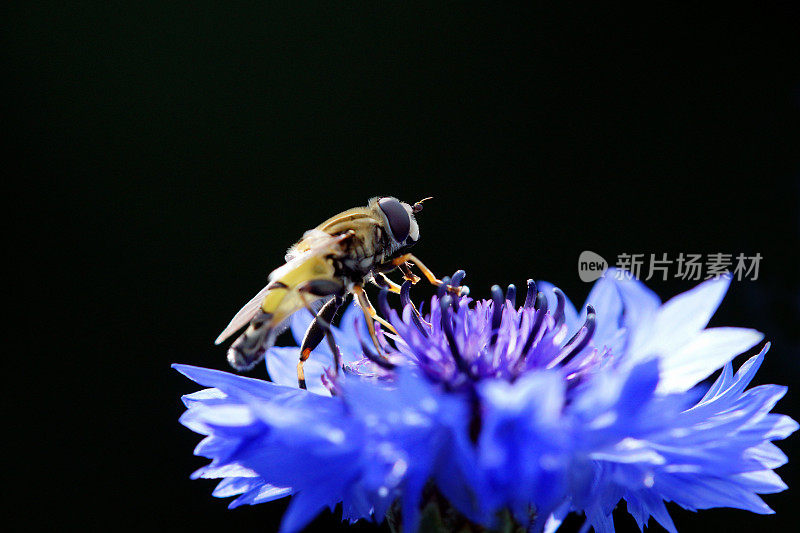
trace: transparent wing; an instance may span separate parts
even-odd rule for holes
[[[224,341],[234,333],[249,323],[260,307],[263,300],[268,291],[267,285],[264,288],[241,308],[214,342],[217,346]]]
[[[301,258],[306,258],[308,254],[325,255],[335,253],[339,250],[339,244],[349,236],[345,235],[332,235],[317,229],[313,229],[306,232],[303,236],[303,238],[288,250],[285,259],[289,263]]]
[[[271,273],[269,277],[270,283],[280,279],[285,287],[294,287],[308,275],[306,271],[314,259],[341,252],[339,244],[349,236],[345,235],[337,235],[333,236],[318,230],[311,230],[305,235],[303,240],[292,248],[287,255],[288,262]],[[219,344],[249,323],[261,306],[270,289],[268,284],[246,304],[241,309],[230,322],[214,342]],[[297,248],[302,244],[302,249]]]

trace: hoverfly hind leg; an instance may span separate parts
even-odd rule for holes
[[[336,280],[320,279],[306,282],[298,287],[298,293],[306,308],[314,317],[305,334],[302,344],[297,368],[298,386],[303,389],[308,389],[303,368],[305,362],[310,356],[312,350],[318,346],[324,336],[333,355],[335,371],[338,376],[341,364],[341,355],[336,344],[330,327],[330,323],[343,300],[344,285]],[[306,297],[307,293],[317,297],[334,295],[333,299],[328,302],[317,312],[312,309],[309,301]]]
[[[241,372],[250,370],[262,360],[274,339],[270,325],[272,315],[259,309],[247,328],[230,347],[227,354],[228,361],[233,368]]]
[[[307,329],[304,336],[301,347],[301,353],[305,352],[309,353],[315,349],[326,335],[326,329],[329,330],[329,325],[343,301],[342,297],[337,296],[330,300],[320,309]]]

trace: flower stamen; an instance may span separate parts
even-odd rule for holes
[[[553,293],[555,294],[557,301],[556,309],[552,315],[555,321],[554,329],[557,329],[561,327],[565,321],[565,308],[566,298],[564,294],[561,290],[557,288],[553,288]]]
[[[410,306],[412,310],[411,317],[414,324],[423,337],[428,338],[429,336],[429,331],[432,327],[432,325],[428,323],[422,318],[420,313],[410,299],[410,289],[413,284],[411,281],[405,281],[402,285],[400,294],[401,304],[404,308]],[[427,326],[427,330],[423,325]]]
[[[491,320],[491,337],[490,346],[495,346],[502,320],[502,313],[504,306],[504,302],[505,302],[502,290],[498,285],[493,285],[491,288],[491,293],[493,304]]]
[[[355,320],[353,328],[362,350],[365,357],[380,367],[387,370],[392,370],[396,368],[396,365],[392,363],[380,355],[373,352],[369,345],[362,336],[360,332],[359,323],[358,319]]]
[[[535,317],[525,342],[521,351],[520,357],[517,363],[518,366],[522,364],[530,351],[542,325],[547,311],[547,300],[543,293],[537,293],[535,299],[534,308],[536,309],[535,313]],[[535,283],[533,286],[535,291]],[[529,291],[528,297],[530,294],[530,289]],[[526,296],[526,303],[528,298]],[[532,306],[526,306],[529,308]]]
[[[470,366],[462,356],[456,342],[453,326],[449,310],[451,303],[452,296],[446,295],[439,301],[441,313],[441,319],[442,329],[445,335],[452,356],[459,370],[469,378],[474,381],[475,377],[472,372]]]
[[[522,307],[528,308],[533,307],[539,294],[534,279],[527,279],[527,291],[525,301]]]
[[[547,368],[552,368],[559,364],[566,365],[572,358],[583,350],[588,345],[592,338],[596,327],[596,314],[594,309],[591,305],[587,305],[587,316],[583,326],[565,345],[557,357],[547,365]]]
[[[513,309],[516,309],[516,286],[513,284],[509,284],[506,293],[505,299],[510,302]]]

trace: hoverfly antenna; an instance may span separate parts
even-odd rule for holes
[[[422,203],[428,200],[433,199],[433,197],[427,197],[415,203],[412,207],[412,212],[416,214],[417,213],[421,211],[422,211],[423,207]]]

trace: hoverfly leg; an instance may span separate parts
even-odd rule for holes
[[[371,279],[372,283],[379,287],[383,288],[387,288],[389,291],[397,294],[401,294],[401,286],[394,282],[383,273],[379,272],[380,279],[374,277]]]
[[[307,354],[301,354],[301,356],[297,366],[298,386],[302,389],[307,390],[307,386],[303,367],[305,360],[307,360],[310,354],[310,352]]]
[[[421,262],[417,257],[409,253],[408,254],[404,254],[392,260],[392,264],[397,266],[404,271],[406,278],[413,282],[413,279],[409,278],[403,266],[406,262],[410,262],[417,266],[423,275],[432,285],[440,286],[444,283],[434,275],[432,271]],[[448,293],[456,295],[464,295],[468,294],[468,289],[465,287],[456,287],[448,285],[446,289]],[[406,264],[406,269],[408,268]],[[408,271],[410,274],[410,269]]]
[[[306,351],[309,353],[316,348],[325,336],[325,329],[328,328],[337,310],[343,302],[343,297],[337,296],[330,300],[320,309],[307,329],[304,336],[301,347],[301,353]]]
[[[314,318],[305,335],[301,348],[300,358],[297,366],[298,384],[301,389],[307,389],[303,367],[304,363],[310,356],[311,352],[319,343],[324,335],[334,358],[335,373],[339,374],[341,363],[341,355],[336,344],[329,324],[343,300],[343,286],[340,282],[333,280],[312,280],[302,284],[298,288],[298,293],[306,308]],[[325,304],[319,312],[314,311],[308,298],[308,294],[319,297],[333,294],[334,298]]]
[[[372,305],[365,293],[364,294],[368,307],[367,311],[373,320],[376,321],[393,333],[397,335],[397,331],[389,321],[380,316]],[[372,282],[378,287],[387,289],[391,292],[395,292],[393,287],[397,287],[399,295],[402,286],[393,283],[389,278],[383,276],[390,285],[384,285],[373,278]],[[359,306],[361,306],[361,302],[359,300]]]
[[[413,285],[417,283],[422,279],[420,277],[415,275],[411,270],[409,265],[405,262],[398,265],[399,269],[403,272],[403,276],[406,281],[410,281]]]
[[[335,345],[330,327],[330,324],[336,312],[342,303],[344,298],[337,295],[323,306],[314,318],[312,322],[307,329],[301,346],[299,367],[308,359],[313,349],[317,347],[323,338],[327,338],[329,347],[332,345],[331,349],[335,359],[336,373],[338,374],[340,365],[339,354],[338,350]],[[297,375],[301,378],[301,370]]]
[[[385,358],[377,337],[374,323],[376,320],[389,329],[396,333],[395,329],[391,324],[379,317],[374,308],[369,301],[363,287],[359,285],[355,285],[351,290],[355,295],[365,317],[369,333],[379,357]]]

